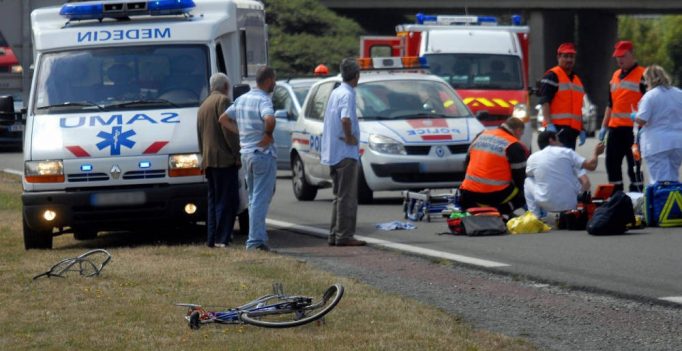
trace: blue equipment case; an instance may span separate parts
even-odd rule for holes
[[[673,227],[682,226],[682,183],[676,182],[669,182],[656,182],[655,184],[647,186],[645,192],[645,202],[646,206],[645,217],[648,226]]]

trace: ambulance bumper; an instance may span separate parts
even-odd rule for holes
[[[78,191],[54,191],[30,193],[22,193],[23,213],[27,225],[34,230],[44,230],[56,227],[86,228],[100,230],[126,230],[144,227],[179,224],[190,222],[205,221],[207,202],[207,183],[195,183],[175,185],[157,185],[128,189],[101,189]]]

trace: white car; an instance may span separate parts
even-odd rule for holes
[[[403,73],[388,71],[362,72],[357,89],[357,114],[360,126],[360,140],[361,170],[359,188],[359,201],[366,204],[372,201],[374,191],[434,188],[452,188],[458,186],[464,178],[465,170],[464,162],[471,140],[485,128],[473,115],[450,85],[437,76],[420,73]],[[293,189],[297,199],[307,201],[315,199],[318,189],[331,186],[330,169],[320,163],[321,141],[324,113],[330,94],[342,81],[339,76],[323,80],[312,87],[303,107],[303,114],[298,119],[296,129],[292,136],[291,158],[293,174]]]
[[[321,78],[296,78],[292,79],[278,81],[274,91],[272,99],[277,121],[274,136],[277,153],[277,168],[281,170],[286,170],[290,169],[291,134],[295,127],[297,121],[301,112],[301,107],[312,85]]]

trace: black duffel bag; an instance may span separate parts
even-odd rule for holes
[[[626,232],[628,224],[635,225],[635,220],[634,211],[631,199],[623,191],[618,191],[612,195],[610,199],[604,204],[596,209],[591,219],[587,224],[587,233],[594,235],[609,235],[622,234]]]

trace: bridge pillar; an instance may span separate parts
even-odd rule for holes
[[[615,67],[614,62],[611,56],[613,46],[617,40],[617,18],[614,13],[596,10],[592,11],[530,11],[529,16],[529,25],[531,29],[530,42],[530,84],[532,85],[543,76],[546,70],[557,64],[556,50],[562,42],[575,42],[578,52],[575,70],[580,76],[593,103],[597,105],[598,117],[600,121],[604,110],[608,103],[608,82]],[[538,100],[536,96],[532,100],[533,107]]]
[[[577,26],[577,48],[578,52],[576,70],[580,74],[587,93],[592,101],[597,107],[597,120],[601,121],[604,111],[608,104],[609,98],[609,82],[613,72],[617,67],[612,57],[613,47],[617,40],[618,30],[617,16],[612,12],[596,11],[579,11],[576,22]]]

